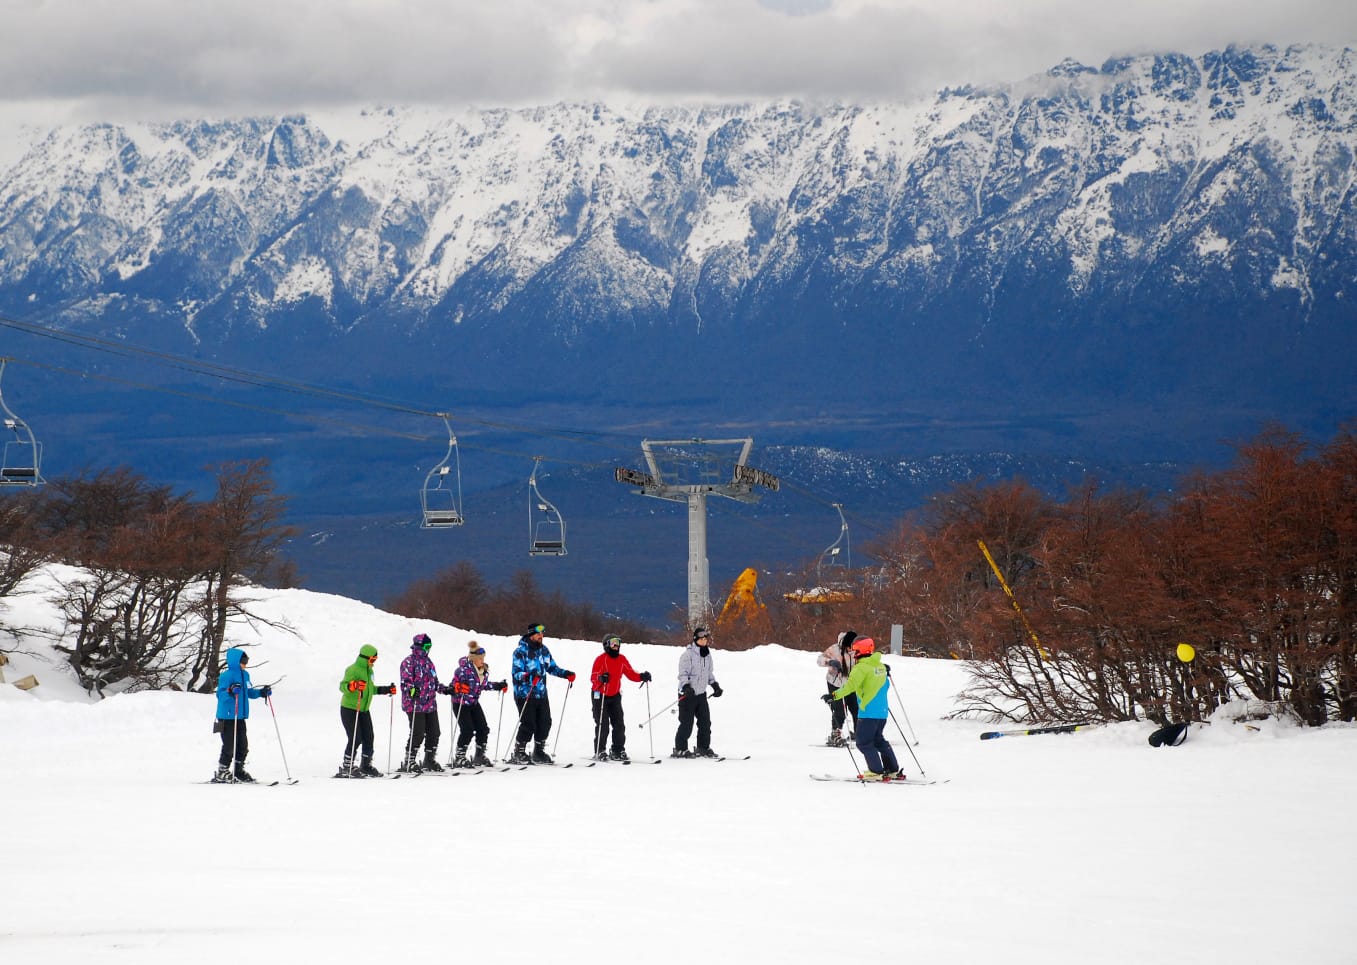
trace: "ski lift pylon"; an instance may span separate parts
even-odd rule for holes
[[[555,507],[542,496],[537,485],[537,471],[543,457],[534,457],[534,465],[528,482],[530,547],[529,554],[533,556],[567,556],[565,537],[565,521]]]
[[[431,468],[426,476],[421,491],[422,529],[441,529],[463,525],[462,500],[459,455],[457,441],[445,413],[436,413],[442,420],[448,433],[449,441],[448,449],[442,460]]]
[[[8,407],[4,400],[2,387],[4,371],[9,359],[0,357],[0,406],[6,438],[0,460],[0,487],[36,487],[46,483],[41,474],[42,445],[34,436],[29,426]]]

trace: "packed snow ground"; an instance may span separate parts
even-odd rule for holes
[[[363,642],[379,646],[378,679],[395,678],[414,631],[430,632],[439,673],[448,678],[472,634],[307,591],[261,591],[258,611],[296,630],[237,627],[232,641],[251,645],[255,684],[281,679],[273,701],[281,747],[266,703],[252,704],[249,769],[261,780],[284,777],[283,750],[298,786],[208,786],[218,750],[211,695],[142,692],[90,703],[34,634],[4,673],[10,682],[33,671],[42,684],[30,693],[0,685],[0,848],[0,956],[12,963],[352,961],[599,963],[902,961],[925,963],[1357,962],[1351,883],[1357,851],[1357,728],[1334,726],[1308,731],[1273,721],[1196,727],[1181,748],[1150,749],[1147,724],[1120,725],[1072,735],[977,740],[993,724],[943,720],[966,677],[962,663],[890,657],[923,770],[949,782],[922,788],[810,782],[809,772],[852,773],[847,751],[818,747],[829,727],[815,655],[772,647],[715,656],[725,696],[713,702],[713,747],[752,760],[584,768],[591,735],[586,687],[550,681],[561,761],[574,768],[363,782],[330,780],[344,748],[337,682]],[[645,730],[646,692],[630,682],[624,689],[631,755],[668,754],[676,721],[667,713]],[[626,645],[632,664],[656,673],[651,710],[672,700],[676,648]],[[9,601],[8,627],[51,628],[52,614],[32,595]],[[599,645],[547,638],[558,663],[585,676]],[[494,677],[506,674],[514,638],[481,636]],[[386,769],[389,704],[374,703],[379,765]],[[500,717],[498,695],[485,696],[492,727]],[[395,754],[407,731],[396,708]],[[443,700],[444,761],[452,730]],[[906,770],[920,770],[894,734]]]

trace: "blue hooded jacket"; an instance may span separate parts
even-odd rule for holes
[[[227,669],[220,675],[216,690],[217,698],[217,720],[249,719],[249,703],[247,698],[259,698],[260,690],[251,687],[249,673],[240,665],[245,652],[240,648],[234,647],[227,650]],[[240,684],[240,693],[236,695],[229,694],[229,688],[234,684]]]

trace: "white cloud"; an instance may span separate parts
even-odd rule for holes
[[[740,99],[786,96],[840,98],[908,96],[946,84],[1019,79],[1071,56],[1095,65],[1116,54],[1173,49],[1195,54],[1236,42],[1357,42],[1357,4],[1318,0],[1292,0],[1286,4],[1216,0],[1127,0],[1115,5],[1072,0],[527,0],[243,0],[220,4],[174,0],[11,0],[0,45],[0,99],[83,104],[98,112],[219,113],[287,110],[345,103],[525,104],[613,96],[643,99]]]

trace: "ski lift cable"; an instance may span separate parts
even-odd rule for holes
[[[201,361],[97,337],[62,331],[0,315],[0,324],[37,336],[122,357],[141,357],[175,369],[259,388],[273,388],[298,394],[371,406],[408,414],[437,417],[439,413],[396,400],[261,374],[236,367]],[[459,416],[460,422],[527,434],[588,441],[589,437],[615,436],[619,440],[626,439],[630,450],[631,438],[622,434],[525,423],[477,419],[464,414]]]

